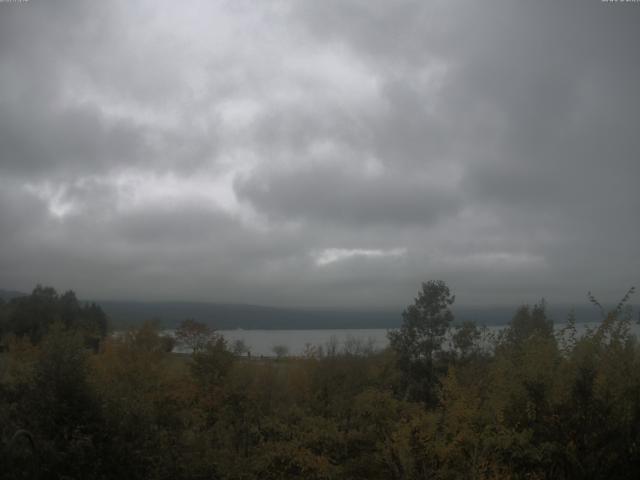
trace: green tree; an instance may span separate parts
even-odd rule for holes
[[[238,339],[234,341],[232,349],[234,355],[239,356],[247,355],[249,356],[251,355],[250,350],[250,348],[243,339]]]
[[[77,298],[74,292],[70,290],[59,296],[54,288],[37,285],[30,295],[12,299],[4,312],[4,333],[12,333],[19,336],[27,336],[34,344],[40,341],[54,323],[59,322],[67,329],[81,332],[85,343],[96,349],[100,339],[106,336],[108,329],[107,317],[101,307],[94,303],[83,305]]]
[[[60,319],[58,306],[59,298],[56,290],[51,287],[43,287],[38,284],[30,295],[13,299],[11,303],[13,307],[12,311],[7,323],[7,330],[19,336],[28,336],[34,343],[39,342],[41,338],[45,335],[49,328],[55,321]]]
[[[25,427],[36,436],[36,448],[43,472],[49,472],[51,478],[93,478],[98,450],[94,440],[102,426],[99,401],[89,383],[89,373],[88,355],[82,336],[79,332],[65,328],[61,323],[54,323],[43,338],[38,350],[38,357],[35,362],[33,384],[21,399],[18,409],[19,415]]]
[[[215,339],[216,335],[213,329],[207,325],[192,319],[184,319],[179,325],[175,332],[175,336],[178,343],[190,349],[192,353],[196,353],[206,348],[207,344]]]
[[[2,338],[5,333],[7,329],[7,324],[9,316],[9,309],[7,303],[0,297],[0,353],[4,347],[3,346]]]
[[[424,283],[415,300],[402,314],[403,322],[400,329],[388,333],[391,348],[395,351],[398,361],[398,366],[403,374],[405,381],[406,395],[410,398],[424,401],[428,404],[433,404],[437,398],[436,390],[438,370],[442,370],[440,354],[444,340],[454,316],[450,309],[455,299],[445,282],[439,280]]]
[[[168,352],[166,340],[158,331],[158,325],[150,321],[138,328],[106,339],[100,353],[91,356],[92,375],[91,382],[100,399],[103,408],[104,426],[101,432],[100,457],[102,478],[143,478],[147,479],[196,478],[178,474],[181,464],[175,458],[186,454],[179,439],[185,424],[190,418],[184,405],[193,403],[191,383],[187,377],[188,370],[184,364]]]
[[[482,332],[473,321],[466,321],[456,327],[455,332],[452,336],[452,341],[453,347],[461,360],[464,360],[480,352],[480,341]]]
[[[272,348],[273,353],[275,354],[277,359],[281,359],[285,357],[289,354],[289,348],[285,345],[274,345]]]
[[[512,344],[519,345],[532,336],[539,336],[545,338],[549,338],[553,337],[553,321],[548,318],[546,311],[546,304],[543,298],[540,303],[533,306],[525,305],[519,307],[504,334],[507,342]]]
[[[208,385],[219,385],[227,374],[232,366],[234,358],[234,354],[228,349],[226,341],[221,335],[217,335],[212,338],[203,346],[194,352],[192,359],[191,368],[192,372],[201,384]]]

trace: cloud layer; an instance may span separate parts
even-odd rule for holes
[[[0,287],[30,289],[37,281],[77,290],[82,297],[229,301],[301,306],[398,307],[409,303],[420,281],[437,278],[448,280],[463,304],[529,303],[544,295],[552,302],[582,302],[587,289],[613,300],[638,280],[640,145],[640,64],[637,60],[640,8],[636,4],[571,1],[509,2],[336,1],[214,2],[42,2],[0,3]]]

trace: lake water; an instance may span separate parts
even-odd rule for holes
[[[278,346],[285,346],[290,355],[302,355],[309,346],[321,346],[325,348],[328,344],[335,343],[338,351],[342,351],[346,345],[353,344],[358,341],[362,346],[369,345],[376,350],[384,349],[388,344],[387,329],[355,329],[351,330],[341,329],[331,330],[327,329],[311,330],[221,330],[217,333],[222,334],[231,348],[236,340],[242,340],[250,350],[253,356],[274,356],[273,347]]]
[[[333,343],[340,352],[346,347],[352,349],[366,347],[376,350],[384,349],[388,344],[387,329],[329,329],[307,330],[221,330],[217,331],[224,336],[231,348],[236,340],[242,340],[250,350],[252,356],[274,356],[274,347],[279,346],[285,347],[288,355],[303,355],[310,346],[321,346],[326,349],[327,345]],[[584,332],[588,328],[594,328],[598,323],[576,323],[578,333]],[[502,330],[506,326],[487,326],[487,332],[494,334]],[[632,332],[639,336],[640,326],[635,323],[632,326]],[[556,329],[564,328],[565,324],[559,323],[555,325]]]

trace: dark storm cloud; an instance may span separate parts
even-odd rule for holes
[[[92,109],[59,110],[42,105],[31,105],[27,102],[19,101],[12,105],[7,102],[3,104],[6,115],[0,125],[0,142],[5,160],[2,170],[9,174],[21,174],[28,177],[71,173],[78,174],[107,170],[115,163],[125,158],[131,165],[139,160],[143,148],[141,132],[135,125],[119,124],[109,125],[98,112]]]
[[[20,173],[33,177],[45,176],[59,169],[70,171],[85,166],[90,172],[102,163],[108,163],[113,157],[117,158],[135,143],[135,133],[124,127],[107,125],[97,109],[72,107],[60,103],[69,70],[86,58],[96,46],[94,35],[88,34],[92,27],[92,17],[85,4],[74,5],[69,2],[62,2],[54,7],[51,3],[34,2],[26,8],[11,6],[4,8],[0,20],[0,70],[3,80],[0,95],[0,146],[2,150],[2,162],[0,167],[5,175]],[[100,16],[99,7],[95,13]]]
[[[3,251],[19,248],[22,243],[29,240],[37,235],[40,226],[46,223],[48,219],[46,208],[44,202],[24,192],[10,184],[3,182],[0,192],[0,236],[3,240]],[[12,256],[4,253],[3,258],[11,258]]]
[[[634,85],[640,77],[639,64],[633,60],[638,35],[632,24],[638,19],[638,9],[612,9],[598,2],[553,4],[542,2],[523,4],[504,3],[491,5],[469,4],[431,10],[445,27],[425,33],[412,28],[430,9],[411,4],[400,22],[407,27],[397,34],[390,28],[379,27],[378,43],[370,37],[373,32],[332,17],[332,6],[312,4],[303,14],[320,36],[347,38],[355,48],[379,62],[397,65],[406,59],[406,31],[415,32],[435,59],[444,59],[451,67],[438,94],[436,118],[449,128],[444,136],[465,166],[461,188],[468,197],[468,204],[499,216],[501,232],[510,244],[499,247],[514,250],[525,249],[545,256],[554,267],[548,274],[549,290],[569,283],[578,284],[572,293],[588,287],[587,282],[606,283],[601,272],[610,271],[618,283],[633,282],[639,263],[630,256],[639,228],[635,213],[640,199],[634,184],[640,176],[639,144],[637,130],[640,98]],[[393,18],[399,11],[388,5],[378,5],[367,13],[377,19]],[[533,245],[520,238],[524,232],[537,238]],[[423,142],[424,151],[429,151],[432,142]],[[425,57],[414,55],[418,65]],[[395,12],[389,18],[385,13],[389,8]],[[376,55],[380,43],[387,45]]]
[[[637,280],[638,192],[640,137],[638,130],[640,64],[637,60],[639,7],[635,4],[594,2],[282,1],[258,6],[252,2],[40,2],[0,3],[0,234],[0,287],[28,289],[38,281],[80,290],[82,295],[102,297],[193,299],[305,305],[403,305],[423,279],[445,278],[465,303],[530,302],[543,295],[554,301],[580,302],[587,288],[613,297]]]
[[[365,172],[346,169],[339,164],[329,165],[307,165],[302,169],[284,172],[267,171],[255,173],[251,178],[238,181],[236,191],[241,199],[247,199],[260,210],[281,220],[291,219],[318,222],[337,222],[355,228],[363,224],[390,224],[394,225],[415,224],[426,226],[433,224],[442,216],[454,214],[459,205],[459,199],[452,192],[437,185],[429,185],[429,178],[409,178],[397,175],[384,175],[367,178]]]
[[[167,170],[192,167],[194,156],[200,164],[214,148],[215,134],[195,135],[185,120],[176,117],[177,127],[167,127],[157,115],[148,111],[151,106],[160,111],[164,109],[171,92],[180,86],[180,73],[171,67],[166,55],[179,55],[178,51],[167,49],[159,40],[157,46],[135,43],[136,19],[129,19],[124,5],[116,3],[112,5],[67,1],[54,4],[36,1],[24,6],[5,5],[0,20],[0,70],[3,80],[0,96],[0,145],[3,159],[0,170],[8,175],[20,175],[31,180],[55,177],[78,177],[95,174],[103,175],[118,168],[139,166],[144,169]]]

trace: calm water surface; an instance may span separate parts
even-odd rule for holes
[[[338,351],[342,351],[346,347],[358,343],[362,346],[369,346],[377,351],[388,346],[387,329],[329,329],[307,330],[237,330],[221,330],[217,331],[224,336],[231,348],[236,340],[242,340],[250,350],[252,356],[274,356],[274,346],[285,346],[289,355],[302,355],[309,346],[320,346],[324,348],[331,343],[337,344]],[[578,333],[584,332],[588,328],[596,327],[597,323],[576,323]],[[506,326],[488,326],[487,331],[491,334],[495,334]],[[631,329],[636,335],[640,335],[640,326],[634,323]],[[558,323],[554,328],[559,329],[566,325]]]

